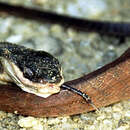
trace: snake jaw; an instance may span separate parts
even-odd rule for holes
[[[41,83],[33,82],[23,76],[23,74],[17,66],[12,62],[8,60],[3,58],[2,61],[2,63],[6,72],[12,81],[16,83],[22,90],[27,92],[30,93],[34,94],[41,97],[46,98],[51,95],[59,92],[60,90],[60,86],[64,83],[64,79],[62,78],[60,82],[58,83],[51,83],[47,82],[45,83]],[[62,73],[61,71],[61,75],[63,78]]]

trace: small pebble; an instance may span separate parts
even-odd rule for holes
[[[128,111],[130,110],[126,111],[124,116],[128,118],[129,120],[130,118],[130,111]]]
[[[106,119],[103,121],[104,125],[112,126],[112,121]]]
[[[121,114],[116,112],[112,113],[114,119],[116,120],[120,120],[121,118]]]
[[[16,35],[13,35],[7,38],[6,41],[14,43],[18,43],[19,42],[22,40],[22,35],[18,35],[20,34]]]
[[[1,111],[0,112],[0,120],[6,117],[7,115],[5,112]]]
[[[32,117],[27,117],[20,119],[18,122],[18,123],[20,127],[31,128],[29,127],[39,126],[39,122],[36,118]]]
[[[41,40],[37,40],[36,42],[37,44],[37,50],[43,50],[48,52],[54,55],[61,55],[63,52],[61,44],[62,45],[63,44],[62,41],[56,38],[50,37],[45,37]]]
[[[49,118],[48,124],[50,125],[51,124],[57,124],[61,121],[57,118]]]
[[[115,104],[112,108],[114,112],[121,112],[123,108],[121,105],[122,104]]]

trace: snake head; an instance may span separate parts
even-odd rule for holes
[[[13,82],[18,85],[21,89],[25,91],[45,98],[55,93],[57,93],[60,91],[60,87],[63,83],[64,81],[62,73],[61,65],[60,65],[58,60],[50,54],[44,51],[36,51],[32,49],[29,49],[22,46],[17,46],[19,45],[9,43],[5,43],[2,55],[1,61],[4,67],[5,72],[6,72],[12,81]]]

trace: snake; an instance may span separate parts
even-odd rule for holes
[[[23,91],[45,98],[49,97],[53,94],[60,92],[61,87],[65,89],[69,90],[81,96],[98,111],[96,107],[92,102],[90,97],[86,94],[77,89],[67,85],[63,84],[64,83],[64,79],[61,66],[57,58],[56,58],[47,52],[43,51],[37,51],[20,45],[14,44],[7,42],[0,42],[0,84],[9,84],[13,83],[20,87]]]
[[[67,89],[71,91],[76,93],[81,96],[89,103],[95,108],[96,108],[94,104],[92,102],[90,97],[85,93],[84,93],[77,89],[72,87],[65,84],[64,83],[64,78],[62,72],[61,66],[58,61],[59,60],[55,58],[50,54],[46,52],[42,51],[38,51],[31,49],[26,48],[22,46],[6,42],[0,42],[0,83],[3,84],[7,84],[14,83],[22,89],[23,91],[34,94],[41,97],[46,98],[56,93],[59,93],[61,88]],[[125,38],[130,36],[130,24],[128,23],[104,21],[99,21],[84,19],[77,18],[64,15],[60,15],[55,13],[37,10],[38,9],[32,9],[20,6],[16,6],[10,5],[4,3],[0,3],[0,11],[6,12],[15,16],[30,19],[37,20],[41,22],[47,20],[47,22],[56,23],[60,24],[66,27],[71,27],[77,30],[95,32],[97,32],[102,35],[115,36],[120,38],[120,43],[124,42]],[[70,113],[65,107],[66,113]],[[81,83],[74,81],[75,82],[79,84],[83,83],[81,81]],[[53,68],[52,70],[52,66],[56,66]],[[61,109],[61,106],[58,107]],[[90,76],[86,76],[87,78]],[[74,113],[78,113],[80,112],[76,112]],[[55,114],[51,114],[49,115],[53,115]],[[35,57],[32,56],[37,56]],[[42,66],[47,66],[45,67]],[[48,100],[49,101],[50,97]],[[70,111],[70,106],[69,109]],[[60,114],[59,112],[58,115]]]

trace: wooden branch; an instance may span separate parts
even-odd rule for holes
[[[84,99],[80,96],[67,90],[61,90],[60,93],[51,96],[45,99],[29,93],[27,93],[23,91],[18,87],[14,85],[10,86],[5,85],[1,85],[0,94],[0,110],[2,110],[8,112],[16,112],[23,115],[28,115],[38,117],[52,117],[69,115],[78,114],[80,113],[94,110],[94,108],[90,105],[86,103]],[[93,72],[78,79],[64,83],[70,85],[88,94],[91,98],[94,104],[99,108],[105,106],[124,100],[130,99],[130,47],[123,55],[113,62],[104,66],[104,67]]]

